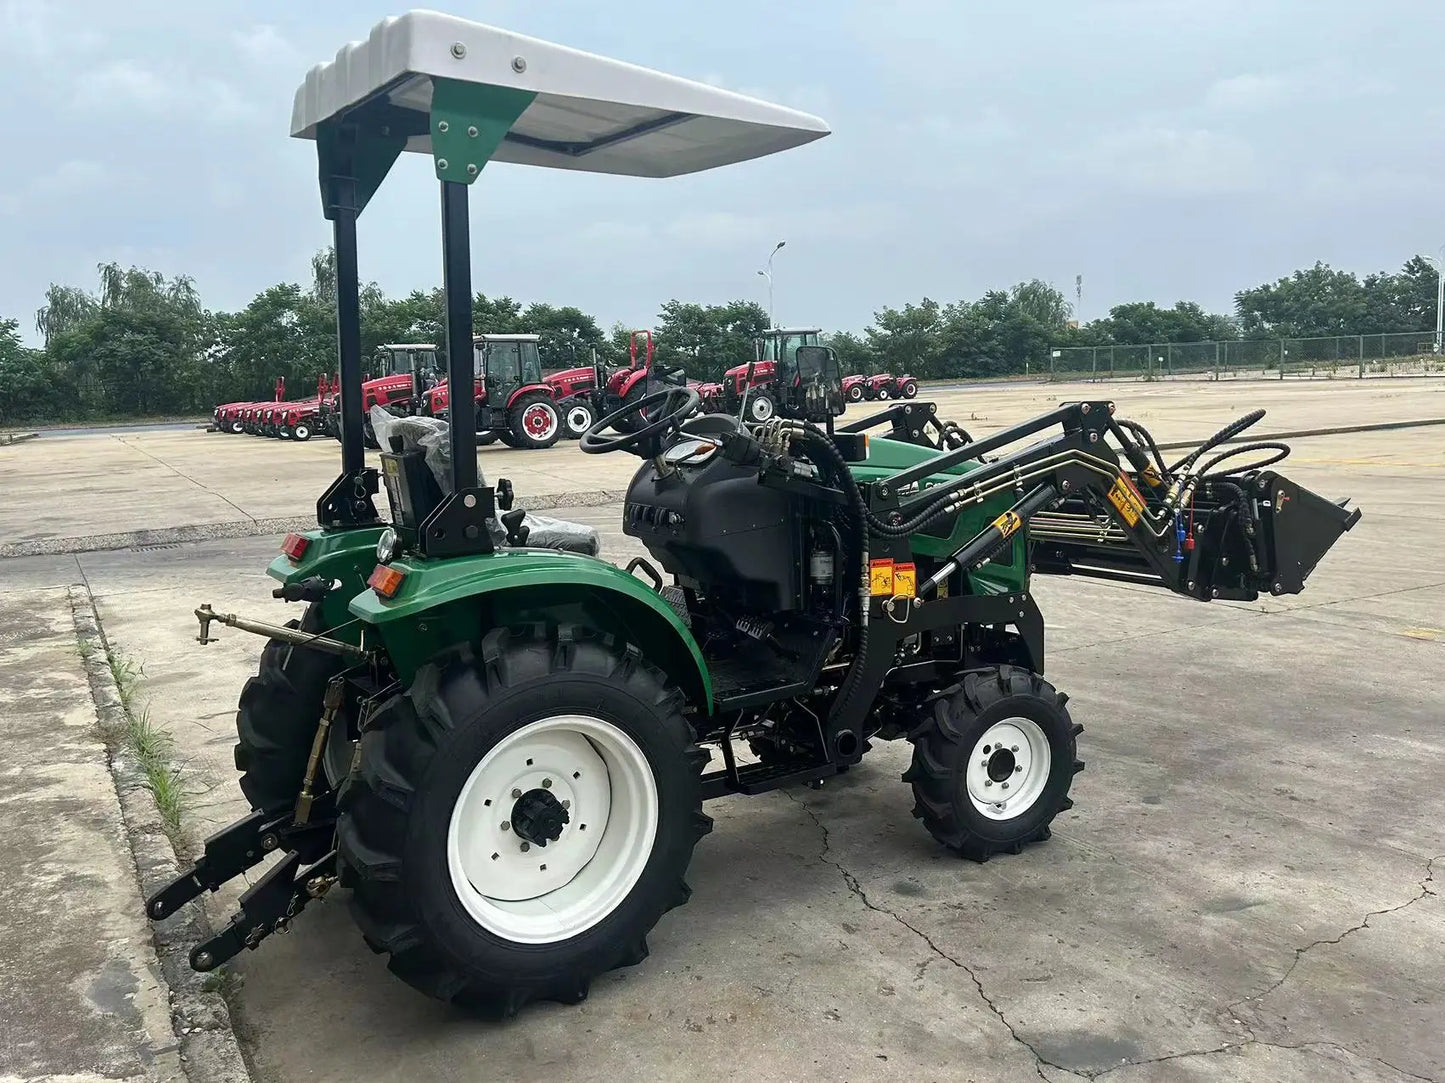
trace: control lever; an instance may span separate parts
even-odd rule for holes
[[[331,589],[331,580],[320,577],[310,577],[297,582],[285,584],[272,590],[273,598],[282,599],[288,602],[296,602],[319,603]]]
[[[514,491],[513,486],[509,479],[500,478],[496,487],[496,504],[503,512],[512,510],[514,500]]]
[[[509,544],[515,547],[520,547],[525,545],[531,529],[522,523],[526,513],[523,509],[516,509],[504,513],[499,519],[507,531],[507,539]]]

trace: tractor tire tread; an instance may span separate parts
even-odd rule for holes
[[[1084,765],[1075,755],[1075,738],[1082,728],[1071,722],[1062,697],[1042,676],[1018,666],[1004,665],[971,671],[933,702],[933,711],[907,733],[913,744],[913,758],[902,779],[912,785],[915,799],[913,813],[939,842],[962,857],[981,862],[998,853],[1019,853],[1025,845],[1051,838],[1050,822],[1060,813],[1074,807],[1067,793],[1073,777]],[[1004,710],[1003,704],[1034,699],[1044,713],[1054,764],[1044,790],[1013,834],[1002,833],[995,825],[984,823],[973,809],[960,774],[970,753],[971,734],[987,724],[981,717],[987,712]]]
[[[681,712],[682,697],[636,648],[564,625],[492,629],[476,648],[459,647],[422,666],[408,689],[377,706],[361,739],[360,766],[340,796],[337,847],[344,882],[352,888],[351,911],[368,945],[389,957],[388,969],[419,991],[485,1017],[508,1018],[533,1001],[577,1002],[586,997],[591,977],[608,970],[634,965],[647,958],[646,934],[663,913],[686,902],[691,892],[682,876],[696,842],[712,829],[712,820],[701,811],[701,786],[693,793],[694,809],[676,836],[676,880],[636,908],[631,932],[588,944],[583,957],[551,973],[530,976],[502,968],[498,962],[510,948],[488,956],[489,966],[465,963],[430,923],[438,906],[457,907],[454,897],[441,904],[431,888],[420,890],[405,868],[410,841],[420,830],[407,809],[421,816],[426,800],[414,801],[448,736],[490,709],[505,710],[508,701],[546,686],[562,674],[621,684],[638,700],[653,704],[694,781],[708,761]]]

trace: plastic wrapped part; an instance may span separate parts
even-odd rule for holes
[[[378,444],[385,450],[392,450],[392,436],[400,437],[402,451],[421,449],[424,453],[424,459],[444,494],[452,492],[449,428],[447,421],[425,416],[396,416],[380,405],[373,405],[369,416]],[[521,524],[527,528],[526,547],[546,548],[597,556],[600,551],[600,538],[596,528],[552,517],[526,513]],[[507,546],[507,531],[496,518],[487,520],[496,547]],[[486,478],[479,472],[479,485],[486,485]]]
[[[593,556],[597,556],[600,550],[600,538],[596,529],[589,526],[555,518],[527,513],[523,520],[523,525],[529,528],[526,545],[530,547],[556,549]]]
[[[378,444],[383,451],[392,450],[392,436],[401,437],[403,451],[421,449],[424,453],[424,459],[444,494],[452,492],[452,481],[448,423],[440,419],[423,416],[396,416],[380,405],[373,405],[369,417]]]

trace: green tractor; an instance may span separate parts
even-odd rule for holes
[[[387,429],[379,471],[363,462],[356,218],[403,148],[431,154],[441,190],[449,376],[454,387],[473,380],[468,187],[488,160],[656,178],[689,173],[796,147],[828,134],[821,120],[716,89],[437,14],[415,13],[385,23],[310,74],[297,96],[292,134],[317,140],[324,211],[335,227],[343,472],[318,501],[318,529],[287,537],[270,569],[276,596],[306,609],[285,626],[197,609],[204,643],[214,621],[268,637],[257,671],[240,694],[236,764],[252,813],[209,838],[196,865],[146,902],[155,921],[266,861],[229,924],[190,952],[191,966],[207,972],[292,924],[313,900],[344,891],[366,942],[413,988],[486,1014],[510,1014],[531,1000],[580,1001],[596,975],[643,960],[654,923],[689,897],[685,877],[695,844],[711,829],[706,800],[823,781],[854,766],[877,740],[911,741],[913,813],[944,848],[977,861],[1049,838],[1050,823],[1069,803],[1080,729],[1044,673],[1044,627],[1029,572],[1093,575],[1162,587],[1198,600],[1292,593],[1357,515],[1232,452],[1203,457],[1256,414],[1169,466],[1143,427],[1117,418],[1111,402],[1075,402],[983,439],[964,439],[925,403],[904,403],[846,426],[837,360],[825,346],[799,347],[796,416],[753,425],[728,414],[697,414],[694,389],[662,388],[598,420],[581,436],[580,451],[638,456],[622,524],[649,552],[623,569],[567,545],[539,548],[509,483],[479,478],[472,396],[458,396],[441,445],[413,446]],[[381,522],[372,499],[384,482],[393,517]]]

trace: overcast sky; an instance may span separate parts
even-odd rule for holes
[[[1050,0],[987,4],[973,0],[548,0],[455,0],[448,12],[796,106],[824,117],[835,134],[799,150],[697,176],[655,182],[494,165],[473,189],[474,283],[482,292],[582,306],[603,321],[647,326],[667,297],[713,302],[768,295],[756,271],[777,239],[777,319],[859,330],[877,307],[921,299],[960,300],[1037,275],[1073,295],[1074,275],[1084,275],[1083,319],[1126,299],[1191,300],[1228,312],[1234,291],[1320,260],[1361,272],[1396,268],[1412,254],[1445,245],[1445,4],[1434,0]],[[313,144],[287,138],[292,94],[308,67],[403,8],[353,1],[0,0],[0,316],[16,316],[33,339],[33,314],[49,281],[94,285],[96,263],[111,260],[194,276],[209,307],[235,309],[272,282],[305,279],[311,254],[330,239],[319,210]],[[362,272],[392,294],[439,282],[436,186],[427,159],[408,154],[361,219]]]

